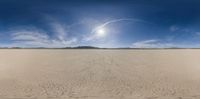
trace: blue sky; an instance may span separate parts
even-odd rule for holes
[[[200,0],[0,0],[0,47],[60,47],[79,46],[88,45],[100,47],[128,47],[151,48],[180,47],[196,48],[200,46]]]

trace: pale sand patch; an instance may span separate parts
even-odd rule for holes
[[[200,50],[149,50],[65,50],[23,49],[0,49],[0,99],[200,99]]]

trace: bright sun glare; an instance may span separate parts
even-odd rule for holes
[[[99,37],[103,37],[107,34],[106,33],[105,29],[101,28],[96,31],[96,35]]]

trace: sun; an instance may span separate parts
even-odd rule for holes
[[[98,30],[97,28],[96,35],[99,37],[104,37],[106,34],[106,32],[104,28],[99,28]]]

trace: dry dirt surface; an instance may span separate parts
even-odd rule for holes
[[[35,49],[0,49],[0,99],[200,99],[200,50],[194,49],[155,50],[77,50]]]

